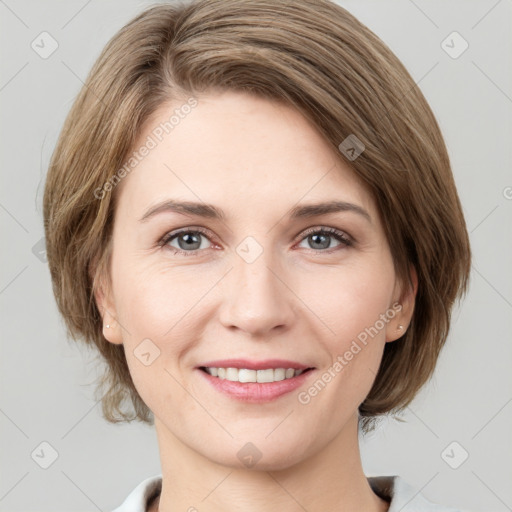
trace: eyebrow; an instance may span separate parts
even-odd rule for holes
[[[177,201],[169,199],[157,204],[149,208],[139,220],[139,222],[145,222],[151,218],[164,212],[172,212],[212,219],[221,220],[225,220],[226,216],[224,212],[213,205],[209,204],[185,201]],[[302,205],[297,206],[291,209],[288,214],[288,218],[292,220],[295,219],[306,218],[340,212],[353,212],[363,217],[371,224],[373,220],[366,210],[360,206],[355,204],[343,201],[330,201],[326,202]]]

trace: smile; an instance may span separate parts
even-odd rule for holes
[[[251,369],[227,367],[200,367],[195,370],[214,390],[231,399],[243,402],[260,404],[272,401],[289,394],[304,384],[315,371],[314,368],[299,369],[287,368],[271,368],[255,370]]]
[[[292,368],[273,368],[256,370],[241,368],[242,369],[229,367],[227,368],[219,367],[202,367],[201,369],[214,377],[231,381],[245,383],[268,383],[281,381],[297,377],[309,369],[296,370]]]

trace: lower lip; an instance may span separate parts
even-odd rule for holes
[[[269,383],[243,383],[226,379],[221,379],[213,376],[202,370],[196,369],[214,388],[234,399],[246,402],[257,403],[269,402],[295,390],[303,384],[315,370],[312,369],[292,378]]]

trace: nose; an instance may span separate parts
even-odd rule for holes
[[[220,320],[223,326],[231,330],[238,329],[254,337],[268,338],[279,330],[284,331],[292,325],[295,313],[292,306],[295,296],[288,283],[289,275],[271,258],[270,251],[265,251],[254,261],[249,263],[235,253],[234,258],[234,267],[223,284]]]

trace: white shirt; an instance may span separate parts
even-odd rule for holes
[[[457,509],[436,504],[429,501],[417,490],[404,481],[400,476],[379,476],[377,477],[367,477],[372,490],[380,497],[390,502],[390,506],[388,512],[462,512]],[[148,502],[161,492],[162,479],[162,475],[160,474],[144,480],[130,493],[121,505],[111,512],[147,512]]]

